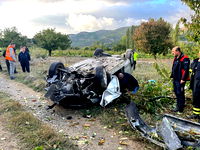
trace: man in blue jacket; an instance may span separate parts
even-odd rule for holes
[[[23,73],[24,72],[30,72],[30,66],[29,61],[31,60],[29,52],[28,53],[25,49],[27,48],[24,46],[20,48],[20,52],[18,56],[18,59],[21,65]]]

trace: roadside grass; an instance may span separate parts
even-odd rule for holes
[[[19,103],[12,100],[8,98],[10,96],[3,94],[5,93],[0,93],[0,115],[3,115],[4,118],[6,118],[5,122],[8,128],[12,133],[16,134],[18,138],[19,138],[21,143],[20,145],[22,150],[32,150],[30,149],[41,150],[67,150],[65,149],[72,150],[76,150],[79,148],[78,147],[72,144],[67,138],[62,135],[57,134],[55,131],[45,124],[43,124],[40,120],[36,119],[33,115],[25,111],[21,105]]]
[[[69,49],[65,50],[56,50],[52,51],[52,57],[64,57],[62,56],[69,57],[75,57],[73,56],[80,57],[92,57],[94,53],[94,50],[84,50],[82,49],[78,50]],[[33,57],[38,58],[47,58],[48,56],[48,51],[44,49],[37,47],[34,46],[30,48],[30,52]],[[107,51],[105,52],[113,55],[114,53],[115,55],[124,53],[126,51],[113,51],[109,50],[111,51]]]
[[[92,57],[94,53],[95,50],[87,50],[81,49],[77,50],[73,49],[67,49],[65,50],[56,50],[52,51],[52,57],[64,57],[62,56],[71,57],[75,57],[73,56],[80,57]],[[48,51],[42,48],[36,47],[37,46],[33,46],[29,48],[31,55],[36,58],[47,58],[48,56]],[[137,53],[139,54],[138,57],[139,58],[154,58],[154,56],[150,54],[143,52],[138,51]],[[111,50],[106,51],[105,52],[110,54],[113,55],[122,55],[120,54],[125,53],[126,50],[117,51]],[[158,54],[157,53],[156,58],[160,59],[173,58],[173,56],[169,53],[166,55]]]

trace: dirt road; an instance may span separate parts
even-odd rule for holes
[[[55,109],[47,111],[45,108],[48,105],[52,103],[44,99],[43,94],[36,92],[29,88],[25,85],[14,81],[7,78],[7,76],[0,74],[0,91],[6,93],[10,94],[11,96],[10,98],[17,101],[23,105],[27,111],[31,112],[36,117],[50,126],[58,132],[63,133],[67,138],[71,139],[73,143],[78,145],[82,150],[116,150],[120,149],[127,150],[141,150],[145,149],[145,145],[141,142],[126,139],[125,142],[128,143],[128,146],[119,144],[120,140],[124,137],[115,131],[110,129],[108,129],[101,125],[98,120],[94,120],[81,117],[79,110],[74,110],[64,109],[60,107],[56,106]],[[98,144],[102,137],[106,142],[101,145]],[[69,120],[70,116],[73,118]]]

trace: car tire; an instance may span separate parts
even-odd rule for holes
[[[65,69],[64,65],[62,64],[64,63],[59,62],[56,62],[52,63],[49,69],[49,70],[48,74],[51,79],[54,75],[58,75],[57,79],[58,78],[62,77],[61,76],[60,71],[57,69]]]
[[[95,74],[97,81],[98,84],[100,84],[101,88],[106,89],[107,85],[107,81],[108,83],[107,78],[107,74],[105,68],[103,66],[100,66],[96,67],[96,74]]]
[[[134,62],[133,58],[133,54],[132,50],[127,50],[125,56],[125,58],[129,59],[131,64],[132,66]]]

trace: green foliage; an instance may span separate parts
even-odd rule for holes
[[[35,147],[34,150],[43,150],[45,149],[41,146],[37,147]]]
[[[198,44],[192,43],[179,42],[179,44],[183,52],[187,55],[188,55],[191,60],[199,57],[198,56],[198,55],[200,47]]]
[[[128,29],[126,33],[126,49],[130,49],[128,48],[133,49],[134,47],[134,42],[133,37],[136,27],[137,26],[132,26],[129,28]]]
[[[156,80],[143,81],[142,79],[140,82],[140,88],[137,94],[132,97],[133,101],[136,102],[138,107],[144,112],[153,114],[164,111],[166,106],[167,107],[168,107],[173,104],[173,102],[169,97],[173,94],[172,91],[173,88],[171,80],[169,79],[170,73],[165,67],[161,67],[156,63],[155,62],[154,67],[156,70],[158,75],[161,76],[161,79],[156,81]],[[164,98],[160,98],[156,100],[153,100],[154,98],[162,96]]]
[[[135,42],[135,46],[137,50],[138,49],[147,53],[153,54],[155,58],[156,56],[156,54],[167,54],[169,49],[171,49],[172,45],[172,43],[170,35],[171,29],[170,24],[166,22],[161,18],[157,20],[151,19],[147,22],[141,24],[135,31],[133,38]]]
[[[154,63],[154,67],[159,75],[161,76],[164,81],[168,81],[170,76],[170,73],[166,68],[162,67],[164,68],[159,68],[161,67],[157,64],[159,63]]]
[[[26,45],[28,44],[28,38],[26,36],[20,35],[22,34],[18,32],[16,27],[11,27],[13,28],[7,28],[2,31],[0,31],[0,44],[2,47],[6,47],[12,42],[14,42],[16,44],[16,48],[20,48],[18,47]]]
[[[182,21],[188,29],[188,33],[187,36],[189,39],[190,40],[195,42],[199,44],[200,44],[200,31],[199,33],[200,25],[200,1],[198,0],[180,0],[182,1],[187,5],[191,8],[190,9],[194,11],[194,15],[191,15],[191,21],[188,21],[184,18],[182,18]]]
[[[126,46],[123,44],[119,43],[115,45],[114,44],[113,49],[115,51],[125,51],[126,50]]]
[[[61,51],[58,50],[54,51],[54,52],[52,56],[57,56],[55,57],[62,56],[75,56],[88,57],[92,57],[94,53],[94,51],[88,50],[65,50]],[[118,52],[114,51],[108,51],[108,53],[112,55],[114,54],[117,55],[115,54],[120,54],[124,52],[120,51]]]
[[[48,50],[49,52],[50,57],[51,55],[51,51],[54,50],[59,49],[63,50],[69,48],[71,43],[70,39],[69,39],[68,35],[63,34],[59,33],[57,33],[56,34],[55,29],[48,29],[44,30],[38,33],[34,36],[34,40],[36,44],[37,45],[43,48]]]
[[[176,25],[174,30],[172,31],[172,35],[173,43],[174,45],[178,45],[178,40],[180,32],[180,27],[179,29],[180,21],[178,21]]]

